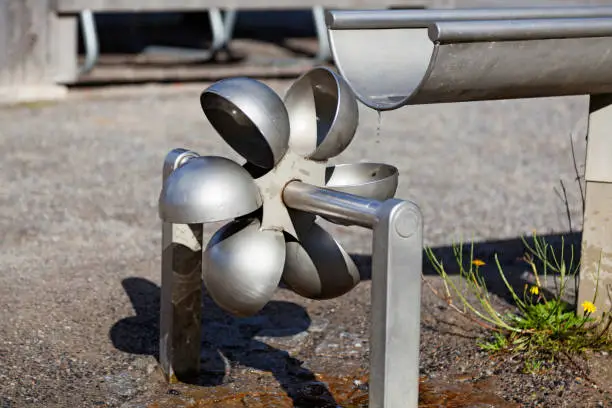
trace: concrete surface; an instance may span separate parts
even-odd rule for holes
[[[138,297],[156,292],[160,271],[160,226],[156,208],[163,157],[170,148],[185,147],[206,154],[236,156],[211,129],[200,110],[198,97],[205,84],[182,86],[155,86],[72,92],[67,100],[55,103],[25,105],[0,109],[0,303],[0,407],[117,406],[147,390],[146,376],[155,370],[155,361],[145,355],[156,347],[155,333],[133,341],[119,330],[125,322],[146,328],[146,316],[155,316],[155,303],[141,302]],[[400,167],[401,179],[397,197],[416,200],[424,211],[426,244],[438,246],[449,245],[454,239],[509,240],[535,229],[540,233],[562,233],[569,230],[565,208],[555,191],[563,179],[568,191],[575,230],[580,228],[580,200],[572,163],[569,139],[572,131],[580,167],[583,163],[586,98],[569,98],[413,107],[383,114],[379,132],[377,113],[362,109],[360,128],[351,147],[333,162],[385,161]],[[368,254],[369,234],[361,229],[332,227],[350,253]],[[368,328],[347,322],[341,330],[363,334]],[[152,283],[131,293],[127,288],[134,279]],[[281,93],[289,86],[290,81],[266,81]],[[340,300],[332,300],[315,306],[331,312]],[[367,305],[365,286],[357,291]],[[295,303],[312,305],[293,296]],[[311,327],[321,326],[314,316]]]

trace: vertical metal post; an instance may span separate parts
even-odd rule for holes
[[[378,223],[374,226],[371,304],[370,374],[369,383],[369,408],[418,408],[419,360],[421,283],[423,241],[422,236],[422,215],[417,205],[411,202],[396,200],[386,200],[378,211]]]
[[[203,225],[199,224],[195,225],[175,224],[162,222],[162,266],[160,310],[160,347],[159,356],[161,367],[169,383],[189,379],[198,375],[200,364],[202,280],[201,273]],[[175,149],[167,155],[164,164],[163,181],[187,158],[197,156],[197,154],[183,149]]]
[[[325,20],[325,10],[323,6],[317,5],[312,8],[313,16],[318,42],[318,49],[317,53],[315,57],[315,61],[324,62],[329,61],[332,55],[327,27]]]
[[[416,203],[394,199],[382,202],[294,181],[286,185],[283,194],[283,200],[288,207],[338,220],[347,225],[359,225],[373,230],[370,349],[369,408],[418,408],[419,374],[421,279],[423,250],[423,224],[421,212]]]
[[[585,301],[593,301],[596,292],[597,315],[607,311],[612,307],[612,151],[612,95],[602,95],[600,96],[591,96],[587,140],[587,145],[585,179],[585,206],[582,241],[581,264],[578,300],[578,310],[582,311],[580,304]]]

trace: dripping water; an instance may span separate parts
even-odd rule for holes
[[[380,143],[380,136],[382,121],[382,111],[378,110],[377,111],[377,121],[376,136],[375,141],[377,144]]]

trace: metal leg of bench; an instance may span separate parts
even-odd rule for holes
[[[224,26],[225,26],[224,47],[228,47],[230,41],[232,40],[236,22],[237,16],[237,9],[231,9],[226,11]]]
[[[223,17],[221,10],[217,8],[208,9],[210,23],[212,34],[212,41],[211,45],[208,49],[204,50],[189,48],[158,46],[153,46],[147,47],[143,52],[147,54],[171,54],[201,60],[209,60],[213,58],[218,51],[227,47],[230,40],[235,22],[235,11],[229,11],[226,19],[231,25],[231,31],[228,30],[228,26]]]
[[[578,299],[578,311],[583,312],[581,305],[583,301],[593,301],[596,294],[595,304],[597,308],[596,317],[607,311],[612,307],[612,136],[612,95],[602,95],[600,96],[591,96],[587,144],[585,180],[585,205],[582,242],[580,277]]]
[[[409,201],[387,200],[378,212],[378,222],[373,231],[373,252],[372,269],[369,404],[369,408],[418,408],[420,324],[420,309],[423,239],[422,234],[422,215],[417,205]]]
[[[315,27],[316,32],[318,40],[318,51],[315,57],[315,61],[324,62],[330,60],[332,55],[330,47],[327,27],[325,21],[325,11],[323,6],[314,6],[312,9]]]
[[[212,33],[212,43],[210,48],[211,56],[218,50],[223,48],[226,44],[226,31],[221,10],[216,8],[212,9],[209,9],[209,19],[211,27]]]
[[[94,67],[97,62],[99,55],[99,44],[96,25],[93,13],[89,10],[83,10],[80,14],[80,18],[81,26],[85,49],[85,60],[83,65],[79,67],[78,74],[80,76],[89,73]]]
[[[185,381],[193,378],[199,374],[201,345],[202,286],[201,269],[203,228],[201,224],[194,225],[178,224],[162,222],[162,244],[161,279],[159,359],[163,373],[169,382]],[[175,149],[167,155],[164,164],[163,181],[176,169],[185,158],[197,155],[193,152],[182,149]]]

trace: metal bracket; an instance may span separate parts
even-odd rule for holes
[[[420,316],[422,257],[423,240],[422,235],[422,215],[417,205],[409,201],[392,199],[382,202],[318,187],[295,181],[288,184],[283,193],[283,199],[288,207],[343,221],[347,225],[359,225],[373,230],[372,280],[371,301],[369,408],[418,408]]]
[[[203,225],[174,224],[162,221],[162,243],[160,321],[160,346],[159,357],[161,366],[167,380],[172,383],[197,376],[200,368],[202,279],[201,274],[202,244]],[[198,155],[194,152],[183,149],[174,149],[166,157],[163,168],[163,182],[177,168],[190,158]]]

